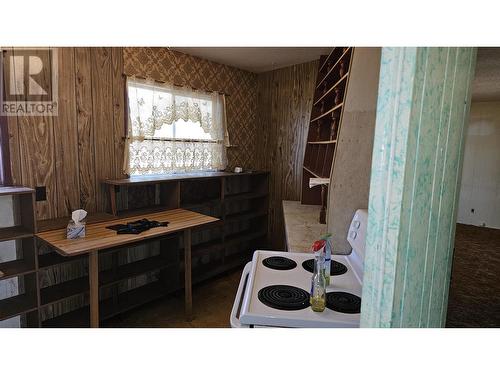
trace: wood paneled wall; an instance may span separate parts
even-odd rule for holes
[[[45,186],[47,190],[47,201],[37,203],[38,219],[44,219],[67,216],[74,209],[83,208],[92,213],[106,210],[108,203],[106,193],[100,183],[105,178],[121,178],[124,147],[124,82],[123,73],[140,75],[192,86],[202,89],[224,91],[230,95],[227,99],[228,125],[232,143],[236,146],[228,150],[229,168],[239,165],[247,169],[263,169],[271,171],[270,226],[274,248],[285,248],[281,200],[299,200],[302,162],[318,65],[317,61],[276,70],[259,75],[162,48],[58,48],[59,81],[59,117],[9,117],[10,144],[14,182],[32,187]]]
[[[257,111],[257,75],[245,71],[162,48],[58,48],[59,117],[30,117],[22,116],[9,118],[10,145],[14,183],[30,186],[46,186],[47,201],[37,202],[38,220],[66,216],[75,208],[85,208],[89,213],[105,211],[109,203],[101,183],[103,179],[123,177],[122,170],[124,146],[124,73],[142,75],[208,90],[224,91],[230,95],[227,99],[228,126],[234,146],[228,150],[229,167],[240,166],[246,169],[256,169],[258,153],[255,118]]]
[[[124,96],[123,57],[121,48],[58,48],[58,75],[59,115],[54,117],[41,117],[29,116],[9,117],[10,145],[14,183],[33,187],[46,186],[47,200],[36,203],[38,220],[66,216],[73,210],[81,207],[90,212],[102,211],[106,209],[107,202],[105,192],[100,183],[104,179],[121,177],[124,147]]]
[[[273,249],[285,249],[285,241],[282,206],[282,200],[300,200],[300,195],[303,159],[318,68],[318,60],[265,73],[258,75],[258,141],[259,169],[270,170],[270,232]]]

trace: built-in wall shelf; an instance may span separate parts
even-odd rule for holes
[[[8,298],[0,299],[0,320],[8,319],[17,316],[21,316],[21,327],[39,327],[39,312],[38,263],[36,255],[34,235],[36,231],[35,208],[35,193],[33,189],[21,186],[0,187],[0,196],[10,196],[12,200],[13,225],[8,227],[0,228],[0,242],[11,241],[15,247],[16,259],[0,263],[0,280],[7,280],[13,278],[18,278],[18,294]]]
[[[353,47],[334,47],[329,55],[321,57],[317,79],[304,157],[301,196],[301,204],[321,205],[320,223],[326,223],[326,210],[327,190],[325,185],[309,188],[309,178],[330,178],[331,173],[335,160],[337,142],[341,127],[344,107],[344,103],[349,81],[349,74],[353,52]]]
[[[92,223],[119,218],[126,220],[128,216],[180,207],[220,218],[220,222],[192,230],[192,253],[193,283],[198,282],[244,264],[251,259],[253,251],[257,248],[266,248],[268,241],[269,173],[260,171],[238,173],[218,172],[179,174],[164,176],[133,177],[121,180],[109,180],[103,182],[108,188],[111,212],[88,215],[86,222]],[[129,260],[124,264],[117,264],[117,256],[131,247],[109,249],[99,253],[100,263],[112,262],[113,267],[102,269],[99,275],[99,287],[103,293],[114,290],[125,281],[146,275],[158,275],[157,279],[135,289],[113,294],[113,298],[106,298],[100,301],[100,319],[104,320],[147,302],[164,296],[182,287],[183,261],[183,235],[173,234],[159,239],[154,239],[148,242],[159,244],[159,253],[137,260]],[[38,291],[40,297],[38,307],[42,312],[39,325],[43,327],[85,327],[89,324],[87,256],[66,257],[51,251],[38,255],[37,263],[41,273],[63,266],[81,267],[83,276],[45,286]],[[63,311],[54,317],[45,311],[60,311],[52,307],[78,297],[83,298],[86,305],[70,311]],[[66,227],[69,217],[40,221],[37,226],[43,231]],[[149,195],[153,198],[139,205],[133,201],[133,197]],[[9,264],[6,270],[21,268],[20,264],[15,267]]]

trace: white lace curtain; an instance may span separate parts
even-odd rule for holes
[[[203,92],[184,87],[178,87],[168,83],[161,83],[151,80],[130,77],[127,79],[129,114],[127,148],[124,164],[125,172],[131,175],[160,174],[179,172],[209,170],[223,170],[227,166],[226,149],[229,145],[229,139],[226,126],[225,103],[225,96],[216,92],[210,93]],[[155,137],[155,132],[180,120],[192,122],[200,125],[204,133],[210,136],[179,139],[174,137]]]

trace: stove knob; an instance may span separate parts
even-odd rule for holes
[[[351,239],[355,239],[357,235],[357,232],[355,231],[350,231],[349,235]]]
[[[356,220],[352,222],[354,223],[353,224],[352,226],[357,229],[360,227],[360,221]]]

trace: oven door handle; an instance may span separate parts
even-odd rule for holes
[[[241,328],[243,327],[237,314],[239,309],[242,304],[243,295],[245,291],[246,281],[251,270],[252,266],[252,262],[248,262],[244,267],[240,281],[236,295],[231,312],[230,321],[231,327],[236,328]]]

